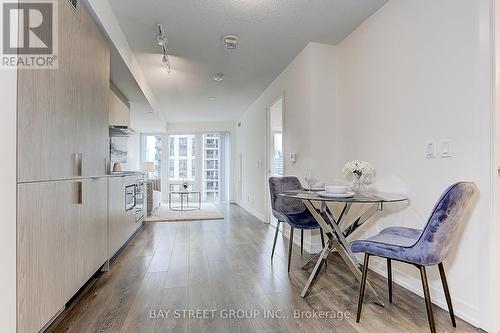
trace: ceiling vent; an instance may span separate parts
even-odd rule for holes
[[[225,48],[228,49],[236,49],[238,46],[238,41],[239,41],[238,37],[230,35],[223,37],[223,39]]]

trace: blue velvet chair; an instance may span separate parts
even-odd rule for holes
[[[358,302],[358,308],[356,321],[359,322],[360,318],[368,270],[369,258],[375,256],[386,258],[388,267],[388,280],[389,300],[392,304],[392,277],[391,260],[394,260],[415,265],[420,271],[424,294],[428,319],[431,332],[436,332],[426,271],[426,266],[438,266],[453,327],[456,327],[456,323],[449,290],[447,283],[443,262],[449,253],[455,239],[456,231],[477,189],[473,183],[461,182],[449,187],[441,196],[423,230],[398,227],[392,227],[384,229],[377,235],[365,240],[359,240],[351,242],[351,250],[355,253],[365,253],[363,270]]]
[[[301,255],[303,252],[303,240],[304,230],[319,229],[321,228],[312,215],[301,200],[280,197],[279,194],[287,191],[296,190],[303,190],[302,185],[297,177],[270,177],[269,181],[272,211],[273,216],[278,220],[271,255],[271,261],[273,257],[279,230],[279,226],[282,221],[289,224],[291,228],[288,252],[288,272],[290,272],[291,254],[292,253],[294,229],[301,229]],[[324,248],[324,238],[323,234],[320,230],[321,240]]]

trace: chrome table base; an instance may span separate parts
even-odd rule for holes
[[[312,200],[303,200],[303,202],[322,228],[322,231],[327,235],[327,240],[322,251],[311,258],[301,269],[309,270],[316,259],[316,262],[309,278],[301,294],[302,297],[306,297],[316,281],[322,266],[331,252],[335,251],[339,253],[342,259],[347,265],[358,281],[361,281],[362,275],[361,267],[354,255],[350,250],[347,238],[352,233],[379,211],[383,209],[382,203],[373,204],[357,219],[347,226],[342,230],[345,218],[351,207],[351,203],[345,203],[337,221],[333,216],[328,206],[325,202],[321,202],[321,208],[319,211],[315,208]],[[371,285],[367,282],[367,289],[371,292],[374,303],[384,307],[383,302]]]

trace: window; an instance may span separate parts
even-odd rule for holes
[[[205,179],[210,180],[217,180],[218,178],[218,171],[216,170],[208,170],[210,171],[206,171],[206,175]]]
[[[171,137],[169,139],[169,156],[171,156],[175,155],[175,138]]]
[[[179,138],[179,156],[187,156],[187,139],[186,137],[183,137]]]
[[[205,150],[206,152],[206,158],[211,159],[218,159],[218,150],[216,149],[207,149]]]
[[[220,138],[220,134],[204,134],[203,137],[203,145],[204,163],[203,161],[204,171],[203,173],[204,177],[204,198],[207,200],[218,200],[220,195],[219,190],[220,183],[219,174],[219,167],[220,163],[219,158]]]
[[[142,162],[154,162],[155,169],[152,173],[148,173],[150,177],[159,178],[161,177],[161,171],[162,149],[162,137],[154,135],[141,135],[141,156]]]
[[[217,170],[218,168],[218,160],[205,160],[205,169],[208,170]]]
[[[181,160],[179,160],[179,176],[182,180],[183,179],[187,178],[187,160],[185,159]]]
[[[169,178],[172,179],[174,177],[175,173],[175,161],[172,159],[170,159],[169,162]]]
[[[195,154],[196,135],[171,135],[168,137],[169,147],[168,146],[169,154],[169,181],[178,182],[185,180],[192,182],[195,180],[196,171]]]
[[[274,139],[273,137],[274,144],[273,165],[274,175],[277,176],[283,176],[284,174],[284,161],[283,157],[282,140],[282,133],[280,132],[273,132]]]

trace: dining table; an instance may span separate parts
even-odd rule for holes
[[[408,196],[392,193],[378,193],[356,194],[350,197],[337,197],[329,196],[310,190],[285,191],[279,195],[286,198],[301,200],[321,227],[322,231],[327,237],[325,244],[321,252],[314,255],[302,268],[307,271],[314,267],[301,294],[302,298],[307,296],[319,276],[323,264],[331,253],[337,252],[359,282],[361,281],[362,273],[361,266],[350,249],[349,242],[351,237],[356,230],[379,213],[383,211],[386,204],[403,203],[408,201]],[[374,302],[383,307],[384,303],[371,285],[367,282],[367,287]],[[352,206],[362,206],[354,210]],[[351,210],[356,212],[349,214]]]

